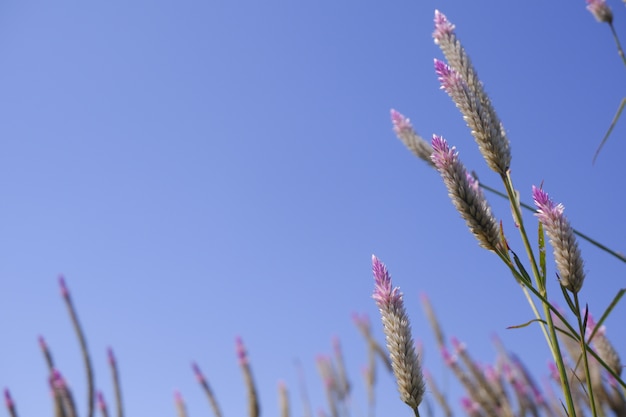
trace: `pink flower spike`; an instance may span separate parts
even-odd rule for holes
[[[597,21],[601,23],[603,22],[607,23],[612,24],[613,16],[612,11],[608,5],[607,5],[605,0],[586,0],[587,4],[587,9],[594,17]]]
[[[5,388],[4,391],[5,403],[7,408],[10,409],[14,408],[14,403],[12,398],[10,394],[10,392],[8,388]]]
[[[65,298],[69,298],[69,292],[66,284],[65,279],[63,275],[59,275],[58,279],[61,291],[61,295]]]
[[[411,333],[410,322],[405,309],[402,294],[397,287],[393,289],[390,275],[385,266],[376,256],[372,254],[372,267],[375,283],[375,287],[373,295],[380,312],[388,350],[401,399],[414,410],[416,415],[418,407],[422,400],[425,389],[421,366]]]
[[[47,351],[48,349],[47,345],[43,336],[40,335],[38,338],[38,342],[40,347],[43,351]]]
[[[108,361],[111,366],[115,366],[116,364],[116,359],[114,355],[114,353],[111,347],[108,347],[107,349],[107,353]]]
[[[103,412],[105,412],[107,408],[106,401],[105,403],[104,397],[101,391],[98,391],[97,394],[97,405],[99,409]]]
[[[430,158],[432,150],[429,144],[420,136],[416,132],[410,122],[410,120],[396,110],[392,109],[391,112],[391,117],[394,133],[413,154],[432,166],[432,162]]]
[[[375,288],[373,297],[379,308],[384,308],[390,304],[401,302],[401,296],[399,293],[398,288],[392,288],[391,277],[388,272],[386,266],[374,255],[372,255],[372,266],[375,282]]]
[[[448,36],[454,33],[455,25],[454,25],[448,21],[446,16],[442,13],[435,9],[435,18],[434,16],[435,29],[433,33],[433,37],[436,44],[438,44],[441,38]]]
[[[394,109],[390,110],[393,127],[394,132],[398,135],[400,135],[408,131],[412,131],[413,129],[409,119],[407,118],[399,112]]]
[[[192,364],[192,368],[198,382],[202,384],[205,383],[206,380],[204,376],[196,362],[193,362]]]
[[[459,353],[465,350],[466,350],[466,346],[463,342],[459,341],[456,337],[452,337],[451,339],[451,343],[455,349],[457,353]]]
[[[553,248],[554,257],[559,273],[559,277],[561,285],[570,291],[575,293],[579,292],[582,287],[585,276],[583,261],[574,233],[573,229],[564,214],[564,206],[561,204],[555,204],[549,197],[547,193],[540,188],[533,186],[532,191],[534,201],[537,208],[536,216],[543,225],[547,234],[550,239],[550,243]]]
[[[183,397],[182,397],[181,393],[177,390],[175,390],[174,393],[174,397],[175,401],[178,406],[184,405]]]
[[[453,69],[444,62],[434,58],[435,71],[438,77],[438,81],[440,82],[441,86],[440,88],[446,91],[449,95],[453,96],[453,93],[458,90],[464,88],[464,83],[461,77],[458,72]]]
[[[335,355],[340,356],[342,356],[342,352],[340,340],[338,336],[333,336],[332,340],[333,348]]]
[[[470,399],[471,398],[463,397],[461,400],[461,404],[466,413],[470,414],[468,415],[473,415],[479,411],[480,411],[480,408],[478,404]]]
[[[370,325],[369,318],[366,314],[359,315],[358,313],[354,312],[352,315],[353,322],[358,326],[363,326],[367,328],[369,328]]]
[[[247,353],[241,337],[237,336],[235,341],[236,343],[236,351],[237,355],[240,365],[246,365],[248,364]]]
[[[50,384],[53,389],[56,389],[63,390],[67,389],[67,384],[64,378],[60,372],[56,369],[54,369],[50,378]]]
[[[450,366],[456,363],[457,361],[456,357],[450,354],[450,352],[445,347],[441,347],[440,350],[443,359],[445,364],[448,366]]]

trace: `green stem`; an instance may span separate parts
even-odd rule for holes
[[[502,177],[508,196],[508,200],[510,201],[514,218],[514,220],[519,228],[525,250],[530,261],[532,270],[534,275],[537,287],[541,290],[545,286],[541,283],[539,271],[533,250],[529,241],[527,233],[525,229],[521,212],[520,207],[517,203],[518,199],[511,180],[510,171],[507,171],[506,175]]]
[[[619,56],[620,56],[625,66],[626,66],[626,57],[620,43],[619,38],[612,23],[612,21],[609,25],[617,47]]]
[[[574,301],[576,309],[576,316],[578,321],[579,329],[581,337],[580,342],[587,385],[588,395],[590,401],[590,405],[593,417],[597,417],[597,413],[590,372],[587,353],[587,346],[584,335],[585,335],[585,330],[583,322],[581,315],[580,305],[577,291],[574,294]]]
[[[78,315],[70,298],[69,293],[65,293],[64,298],[74,329],[80,344],[84,364],[87,376],[87,386],[88,406],[87,417],[93,417],[95,400],[94,391],[95,393],[93,370],[85,335],[79,322]]]

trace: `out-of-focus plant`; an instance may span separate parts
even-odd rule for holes
[[[586,0],[587,4],[587,8],[599,23],[606,23],[610,29],[620,57],[624,65],[626,66],[626,57],[623,50],[618,36],[613,23],[613,12],[605,0]],[[593,162],[594,164],[602,148],[611,134],[618,120],[621,116],[623,110],[626,103],[626,97],[623,97],[619,105],[618,109],[608,129],[596,151],[593,158]]]

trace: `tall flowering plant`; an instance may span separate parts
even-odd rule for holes
[[[504,192],[496,192],[511,202],[513,220],[520,234],[526,261],[522,260],[510,245],[503,223],[494,216],[483,190],[496,191],[493,187],[484,186],[465,168],[456,149],[440,136],[434,134],[429,144],[417,134],[408,119],[396,110],[391,110],[392,127],[400,140],[416,155],[438,171],[447,189],[452,202],[481,246],[494,254],[504,263],[520,286],[550,349],[555,365],[555,374],[562,391],[565,411],[569,417],[583,414],[581,403],[586,403],[593,416],[604,415],[606,408],[624,411],[626,385],[620,376],[621,370],[619,356],[595,324],[591,326],[589,310],[581,305],[579,298],[585,279],[584,264],[577,240],[577,235],[604,249],[604,247],[573,228],[564,213],[564,206],[553,201],[541,186],[533,186],[531,192],[539,235],[537,247],[530,240],[527,225],[522,215],[522,208],[531,208],[521,202],[511,175],[512,156],[510,143],[503,125],[466,51],[456,33],[455,27],[442,12],[435,11],[433,39],[442,51],[445,60],[434,59],[434,68],[442,89],[447,93],[461,113],[488,167],[500,176]],[[492,401],[499,396],[490,387],[484,371],[473,369],[473,361],[467,360],[468,374],[460,374],[459,378],[469,390],[471,399],[465,408],[469,415],[509,415],[512,409],[503,408],[503,401]],[[381,286],[386,270],[379,267],[374,259],[374,273],[376,285],[375,297],[380,310],[391,359],[402,358],[405,367],[417,359],[409,355],[400,355],[398,345],[388,343],[407,336],[408,322],[404,328],[392,328],[389,310],[384,307]],[[552,249],[562,295],[575,320],[571,322],[565,318],[565,314],[548,301],[545,233]],[[613,13],[603,0],[587,0],[589,10],[598,21],[608,23],[612,29]],[[394,370],[403,401],[406,395],[406,373],[398,373],[394,363]],[[443,357],[454,372],[458,366],[456,360],[440,341]],[[622,289],[602,315],[600,325],[623,294]],[[609,375],[611,389],[607,389],[597,380],[600,373]],[[466,354],[457,342],[457,353],[462,359]],[[401,298],[395,302],[396,310],[403,311]],[[388,285],[388,299],[397,293]],[[567,352],[575,363],[567,363]],[[608,251],[624,261],[624,256]],[[411,369],[419,369],[419,363]],[[516,365],[512,359],[509,366]]]

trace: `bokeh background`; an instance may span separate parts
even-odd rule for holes
[[[44,335],[84,414],[86,394],[80,351],[58,290],[57,274],[64,273],[88,336],[98,386],[110,402],[113,397],[105,350],[112,345],[119,361],[127,415],[174,415],[173,390],[180,389],[192,416],[211,413],[190,369],[195,359],[206,374],[227,417],[246,415],[245,390],[233,347],[238,334],[248,347],[264,416],[278,415],[277,385],[282,379],[290,390],[293,416],[303,416],[295,362],[302,363],[314,414],[327,406],[315,365],[316,356],[332,353],[332,337],[340,337],[353,387],[353,416],[365,416],[366,400],[361,370],[367,361],[366,347],[351,318],[353,312],[370,315],[376,336],[382,341],[381,325],[372,298],[371,253],[385,262],[404,295],[416,338],[424,344],[424,362],[456,406],[461,392],[442,362],[419,302],[419,293],[428,294],[449,336],[457,336],[483,364],[497,356],[490,339],[496,333],[510,349],[524,358],[540,382],[547,376],[548,351],[538,327],[506,330],[533,318],[518,286],[497,258],[479,247],[452,206],[438,174],[404,148],[392,131],[388,113],[392,107],[407,115],[424,138],[439,133],[457,147],[465,164],[487,184],[499,186],[497,176],[486,168],[457,110],[438,85],[432,58],[443,58],[431,38],[435,8],[447,15],[470,54],[512,140],[514,181],[524,201],[530,202],[531,184],[542,184],[555,200],[563,202],[574,226],[619,251],[625,247],[623,166],[626,153],[626,120],[621,120],[594,166],[591,159],[626,91],[626,74],[607,25],[595,22],[582,1],[533,4],[527,2],[359,1],[138,1],[126,2],[4,2],[0,8],[0,327],[0,386],[10,388],[21,415],[48,415],[52,410],[45,363],[36,340]],[[624,264],[581,241],[588,274],[581,297],[598,317],[624,281]],[[411,415],[399,400],[392,377],[379,370],[377,415]],[[522,253],[506,201],[489,197],[516,250]],[[620,304],[606,324],[615,346],[624,347],[623,319],[626,307]],[[626,11],[622,2],[613,1],[617,32],[626,37]],[[554,278],[551,282],[552,299],[562,300]],[[535,236],[535,220],[526,212],[526,219]]]

